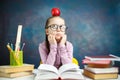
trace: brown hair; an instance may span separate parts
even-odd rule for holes
[[[48,35],[45,34],[46,38],[45,36],[46,46],[48,50],[48,54],[50,51],[50,45],[48,39]],[[47,29],[48,28],[49,20],[53,18],[54,17],[49,17],[51,18],[48,18],[45,25],[45,29]]]

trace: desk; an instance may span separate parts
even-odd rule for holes
[[[8,78],[0,77],[0,80],[34,80],[35,74],[36,74],[38,73],[38,70],[35,69],[33,72],[34,74],[32,75],[22,77],[16,78]],[[118,79],[102,79],[105,80],[120,80],[120,75],[119,73]],[[84,75],[85,80],[94,80],[90,78],[89,78],[85,76]],[[69,78],[69,80],[70,80],[70,79]]]

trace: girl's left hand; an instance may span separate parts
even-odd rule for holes
[[[67,35],[65,33],[62,37],[61,41],[60,42],[61,45],[65,45],[67,39]]]

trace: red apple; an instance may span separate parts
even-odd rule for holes
[[[52,8],[51,12],[52,16],[60,16],[60,9],[58,8]]]

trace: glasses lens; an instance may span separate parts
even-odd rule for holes
[[[61,31],[65,31],[66,30],[66,26],[65,25],[61,25],[60,27]]]
[[[52,25],[50,27],[52,30],[56,30],[57,29],[57,25]]]

